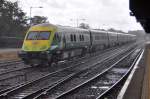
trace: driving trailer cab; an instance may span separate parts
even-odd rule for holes
[[[23,43],[22,50],[19,54],[19,55],[25,63],[33,65],[31,64],[40,64],[44,63],[45,65],[45,62],[50,62],[51,58],[51,52],[52,54],[53,50],[60,49],[60,39],[62,38],[59,38],[56,32],[57,28],[57,27],[51,24],[39,24],[41,25],[36,25],[31,27],[28,31],[26,35]]]

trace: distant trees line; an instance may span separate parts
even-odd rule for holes
[[[25,11],[24,13],[20,7],[19,9],[18,2],[12,2],[5,0],[0,0],[0,36],[5,36],[5,35],[9,36],[13,36],[20,37],[18,36],[23,35],[22,31],[23,33],[28,28],[30,24],[29,25],[29,20],[31,20],[31,24],[34,25],[36,24],[48,22],[47,19],[47,17],[41,16],[34,16],[34,17],[30,19],[31,18],[27,17]],[[16,33],[17,32],[19,33]]]
[[[23,40],[23,36],[24,38],[25,33],[29,27],[30,23],[29,25],[29,20],[31,20],[31,24],[33,25],[36,24],[43,23],[47,22],[47,17],[41,16],[34,16],[34,17],[30,19],[31,18],[27,17],[25,11],[24,13],[20,7],[19,9],[18,2],[12,2],[5,0],[0,0],[0,47],[4,46],[7,47],[5,46],[10,46],[9,44],[15,43],[22,42]],[[19,46],[22,44],[20,43],[19,43],[20,45]]]
[[[18,3],[16,2],[13,3],[9,1],[4,0],[0,0],[0,36],[14,36],[19,37],[24,34],[20,33],[20,32],[25,31],[25,30],[27,27],[27,18],[24,12],[18,7]]]

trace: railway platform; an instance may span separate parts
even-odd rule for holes
[[[3,48],[1,49],[0,50],[0,60],[7,60],[18,59],[18,55],[16,54],[21,50],[18,48],[14,49],[16,48],[9,48],[5,49]]]
[[[125,83],[118,96],[117,99],[150,99],[150,42],[147,42],[145,45],[145,49],[143,53],[143,54],[139,60],[139,63],[137,60],[137,63],[131,72]]]

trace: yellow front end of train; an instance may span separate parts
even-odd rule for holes
[[[26,34],[25,38],[23,43],[22,50],[19,54],[19,55],[25,63],[32,65],[35,64],[41,64],[50,60],[51,57],[49,53],[54,36],[57,29],[56,26],[49,24],[39,24],[41,25],[36,25],[31,27]]]

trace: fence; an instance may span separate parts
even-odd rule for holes
[[[23,42],[23,38],[15,37],[2,36],[1,38],[0,36],[0,48],[21,48]]]

